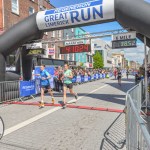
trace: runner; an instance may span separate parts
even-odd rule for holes
[[[41,68],[40,74],[35,75],[38,76],[42,77],[40,78],[41,82],[41,99],[40,106],[38,107],[43,108],[44,108],[44,91],[47,90],[48,90],[49,93],[52,98],[52,102],[54,105],[54,98],[52,90],[50,86],[49,80],[51,77],[49,73],[45,70],[45,65],[41,65],[40,70]]]
[[[128,79],[129,73],[128,69],[126,72],[127,79]]]
[[[73,76],[72,72],[69,68],[69,66],[70,65],[66,64],[64,66],[64,74],[63,79],[64,83],[63,90],[64,94],[63,95],[63,107],[67,106],[66,105],[66,97],[67,87],[69,89],[70,93],[70,94],[74,95],[76,100],[77,100],[78,96],[76,92],[75,94],[73,91],[73,87],[72,80]]]
[[[115,68],[114,72],[114,76],[116,80],[117,73],[117,70]]]
[[[121,87],[121,79],[122,75],[121,70],[118,70],[118,75],[117,80],[118,78],[118,83]]]

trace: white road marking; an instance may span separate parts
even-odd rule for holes
[[[5,136],[14,132],[15,131],[19,130],[19,129],[24,127],[42,118],[49,115],[50,114],[57,111],[61,109],[63,107],[58,107],[54,108],[43,113],[29,119],[23,122],[16,125],[5,130],[4,136]],[[99,90],[108,86],[109,85],[106,85],[102,86],[92,91],[87,94],[85,94],[85,95],[78,98],[78,100],[83,99],[81,98],[88,96],[86,95],[90,95],[90,94],[95,92]],[[70,103],[75,100],[73,99],[74,100],[70,100],[69,103]]]
[[[106,85],[102,86],[90,92],[89,93],[82,96],[78,97],[78,100],[77,101],[83,98],[84,97],[85,97],[99,90],[108,86],[109,85]],[[70,104],[68,103],[72,103],[76,100],[74,99],[72,100],[71,100],[67,103]]]
[[[17,130],[30,124],[48,115],[60,109],[61,109],[61,107],[58,107],[54,108],[43,113],[36,116],[25,121],[14,126],[10,128],[5,130],[4,136],[5,136]]]

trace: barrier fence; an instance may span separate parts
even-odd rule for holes
[[[19,82],[21,81],[9,81],[5,82],[0,82],[0,102],[2,102],[10,100],[14,100],[20,97],[19,90]]]
[[[141,116],[141,105],[143,97],[143,81],[140,82],[140,83],[127,92],[126,99],[126,134],[126,138],[127,150],[150,150],[150,136],[146,126],[146,124],[144,120]]]
[[[33,79],[35,80],[27,81],[10,81],[0,82],[0,102],[4,102],[4,101],[20,99],[20,98],[29,96],[39,94],[40,92],[40,79]],[[82,84],[88,82],[89,82],[100,79],[107,77],[105,76],[110,77],[114,75],[110,73],[109,75],[101,74],[95,74],[91,76],[74,76],[72,80],[73,83],[76,84]],[[50,84],[53,89],[55,88],[54,79],[53,75],[52,78],[50,80]]]

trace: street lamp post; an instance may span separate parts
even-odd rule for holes
[[[147,114],[148,100],[148,84],[147,71],[147,46],[146,48],[147,41],[145,40],[147,40],[145,36],[144,37],[144,46],[145,60],[145,98],[146,108],[146,112]]]

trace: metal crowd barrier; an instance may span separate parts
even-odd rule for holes
[[[35,88],[35,94],[35,95],[39,93],[40,93],[40,83],[36,81],[40,81],[36,79],[37,80],[26,81],[24,81],[22,85],[20,81],[8,81],[0,82],[0,101],[1,103],[5,101],[18,100],[23,96],[20,95],[26,96],[30,95],[31,91],[30,92],[31,88],[33,88],[34,87],[33,91]],[[74,80],[72,80],[74,84],[80,84],[93,81],[104,78],[106,78],[106,77],[105,73],[104,75],[100,74],[95,74],[91,76],[77,76],[72,79]],[[54,82],[52,78],[50,81],[50,83],[52,88],[55,88]],[[35,86],[34,86],[31,87],[30,82],[35,82]],[[112,75],[113,74],[109,74],[110,78]],[[29,86],[30,88],[30,90],[29,91]],[[21,85],[23,86],[20,86]]]
[[[141,105],[142,99],[143,85],[143,81],[140,82],[140,83],[127,92],[126,99],[126,140],[127,150],[150,150],[150,136],[146,126],[146,122],[144,120],[141,116]]]
[[[19,81],[3,81],[5,82],[0,82],[0,102],[4,102],[5,101],[18,99],[20,97],[19,94]]]

